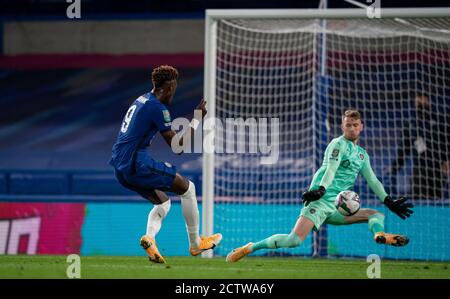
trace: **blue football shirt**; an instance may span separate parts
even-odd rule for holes
[[[138,151],[144,151],[150,145],[155,135],[158,131],[163,132],[171,129],[171,119],[170,114],[166,106],[162,103],[151,93],[146,93],[135,100],[126,113],[115,143],[112,149],[112,157],[108,163],[118,170],[123,171],[131,171],[135,161]]]

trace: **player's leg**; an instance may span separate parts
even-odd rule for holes
[[[171,164],[153,160],[148,156],[142,156],[136,162],[136,175],[133,175],[128,181],[133,180],[134,184],[139,184],[139,186],[149,187],[160,190],[172,192],[180,196],[181,200],[182,211],[186,224],[191,251],[194,256],[205,250],[214,248],[220,241],[222,235],[214,235],[207,238],[203,238],[199,236],[199,214],[194,184],[176,172],[176,167],[172,166]]]
[[[148,190],[150,191],[139,192],[143,197],[149,199],[154,205],[154,206],[149,213],[148,217],[147,226],[147,230],[145,235],[141,237],[140,242],[141,245],[146,252],[149,258],[149,260],[158,263],[165,263],[165,260],[159,252],[156,242],[156,236],[160,229],[163,221],[170,209],[171,203],[169,198],[164,192],[157,190]]]
[[[227,255],[226,260],[228,262],[236,262],[246,256],[256,251],[263,249],[291,248],[299,246],[306,238],[309,233],[314,226],[314,223],[309,219],[305,217],[300,216],[296,223],[296,224],[292,231],[288,234],[276,234],[269,237],[258,242],[254,243],[251,242],[241,247],[235,249]]]
[[[148,218],[146,235],[152,238],[155,238],[159,231],[162,225],[164,219],[170,210],[171,202],[168,196],[163,192],[159,190],[152,190],[149,196],[153,199],[151,201],[155,204],[149,213]]]
[[[309,219],[303,216],[300,216],[295,225],[292,231],[288,234],[276,234],[270,237],[259,242],[253,244],[250,248],[252,252],[262,249],[290,248],[299,246],[306,238],[314,226],[314,223]]]
[[[409,242],[409,238],[406,236],[398,234],[393,234],[385,233],[384,226],[384,221],[385,217],[383,213],[373,209],[360,209],[356,214],[349,216],[345,216],[338,212],[337,210],[326,219],[325,223],[335,225],[349,225],[359,223],[368,223],[369,232],[370,230],[374,235],[374,239],[377,243],[382,244],[388,244],[394,246],[404,246]]]
[[[190,181],[183,177],[177,173],[175,177],[172,185],[170,191],[180,196],[182,209],[182,213],[185,220],[189,241],[191,247],[196,247],[200,243],[199,228],[199,214],[197,202],[196,197],[196,192],[195,185]]]
[[[306,238],[310,231],[314,228],[318,230],[320,226],[327,217],[329,208],[325,203],[317,201],[310,204],[309,206],[302,209],[301,214],[292,231],[288,234],[276,234],[255,243],[250,242],[243,246],[235,249],[228,254],[226,258],[226,262],[235,262],[248,255],[256,251],[264,249],[290,248],[299,246]]]
[[[115,175],[120,184],[126,188],[137,193],[154,204],[154,206],[150,212],[148,218],[146,234],[140,238],[140,242],[141,246],[146,252],[150,261],[157,263],[165,263],[165,260],[158,250],[155,238],[156,234],[159,232],[163,220],[170,210],[170,201],[166,194],[161,191],[157,190],[143,188],[141,185],[141,177],[117,171],[115,171]]]
[[[314,226],[314,223],[306,217],[300,216],[295,225],[292,231],[288,234],[276,234],[259,242],[255,243],[250,246],[251,252],[263,249],[290,248],[299,246],[306,238],[309,233]]]
[[[215,234],[210,236],[204,237],[199,236],[199,213],[196,196],[196,189],[194,184],[179,174],[177,172],[176,174],[171,187],[169,191],[176,193],[180,196],[183,216],[185,220],[190,246],[190,253],[195,256],[206,250],[212,249],[219,244],[222,238],[222,234]]]

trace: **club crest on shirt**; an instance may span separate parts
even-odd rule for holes
[[[168,122],[172,121],[171,120],[170,114],[168,110],[164,110],[162,111],[163,115],[164,121]]]
[[[360,159],[363,160],[364,160],[364,154],[359,154]]]

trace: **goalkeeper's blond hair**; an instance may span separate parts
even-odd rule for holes
[[[347,109],[342,116],[342,123],[344,120],[344,118],[352,118],[358,120],[358,119],[362,121],[361,113],[358,110],[354,109]]]

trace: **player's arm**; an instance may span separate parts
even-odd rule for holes
[[[314,201],[319,199],[326,193],[326,189],[330,186],[334,179],[337,170],[342,160],[344,153],[344,143],[336,141],[329,144],[325,153],[327,161],[328,159],[327,167],[319,185],[319,188],[315,190],[311,190],[304,192],[302,197],[304,205],[307,206],[309,202]]]
[[[384,202],[384,200],[388,195],[384,188],[384,187],[375,174],[372,168],[370,163],[370,159],[368,155],[366,155],[365,163],[364,164],[361,170],[361,173],[366,180],[370,188],[377,196],[381,202]]]
[[[172,140],[177,133],[174,131],[170,129],[169,130],[161,131],[160,132],[161,135],[168,145],[171,146],[171,144]]]
[[[322,186],[326,189],[330,186],[334,179],[337,170],[342,160],[343,154],[344,156],[345,144],[342,142],[336,142],[336,143],[332,145],[330,143],[331,149],[331,153],[330,151],[326,154],[328,154],[328,164],[325,172],[321,180],[320,185],[321,186]]]
[[[191,124],[190,128],[184,133],[178,142],[180,147],[182,147],[184,143],[184,140],[189,140],[194,133],[195,127],[195,123],[194,120]],[[178,134],[175,131],[171,130],[168,130],[160,132],[161,135],[169,146],[172,146],[172,142],[173,138]],[[182,151],[181,151],[177,154],[181,154],[184,152]]]
[[[400,217],[400,218],[405,219],[409,216],[414,212],[410,209],[414,207],[412,203],[407,203],[405,197],[401,197],[397,200],[392,200],[385,190],[382,184],[376,176],[371,166],[368,154],[367,157],[362,169],[361,168],[361,173],[366,180],[370,188],[377,196],[389,209]]]
[[[191,122],[190,128],[183,134],[179,141],[179,145],[182,147],[184,143],[184,140],[190,140],[191,136],[193,135],[195,130],[198,129],[198,128],[200,121],[194,118]],[[176,132],[170,129],[166,130],[163,129],[159,131],[161,135],[169,146],[172,146],[172,142],[173,138],[178,134]],[[206,107],[206,102],[203,98],[199,104],[196,108],[196,110],[201,110],[202,112],[202,119],[203,119],[207,112]],[[184,152],[182,151],[177,154],[181,154]]]
[[[186,130],[181,137],[176,137],[180,139],[174,141],[178,143],[177,146],[178,147],[182,148],[184,143],[184,140],[189,140],[194,133],[193,134],[194,129],[192,122],[190,128]],[[163,138],[170,147],[172,147],[172,142],[173,138],[178,134],[176,132],[170,129],[164,131],[160,131],[160,133]],[[183,150],[177,151],[173,150],[179,155],[183,154]]]
[[[171,129],[172,122],[170,114],[168,110],[167,109],[163,109],[157,108],[159,109],[152,108],[150,107],[149,113],[151,121],[153,121],[161,135],[168,145],[171,146],[172,139],[176,136],[176,132]]]

